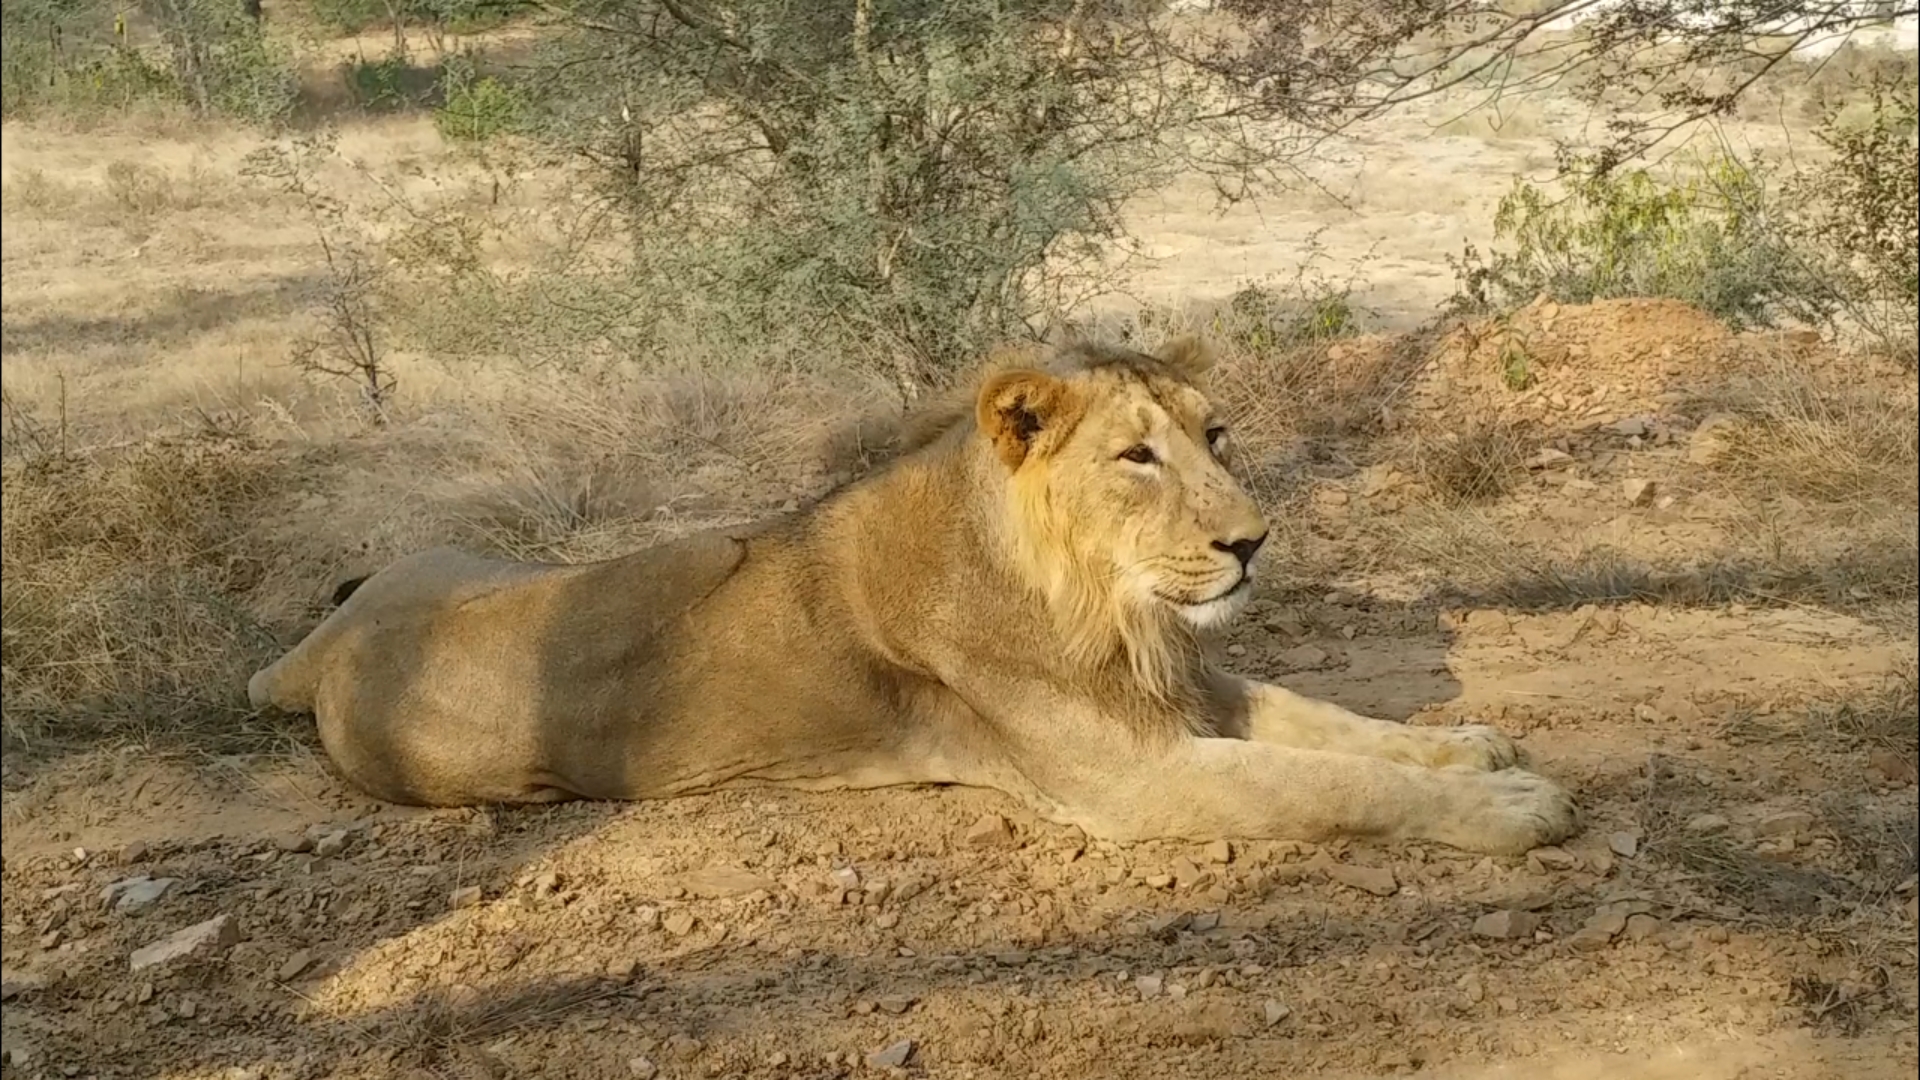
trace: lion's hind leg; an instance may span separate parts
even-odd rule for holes
[[[1309,698],[1278,686],[1220,675],[1220,689],[1232,734],[1254,741],[1295,748],[1351,754],[1434,768],[1458,766],[1490,771],[1512,767],[1521,761],[1519,750],[1508,736],[1489,726],[1420,727],[1362,716],[1331,703]]]

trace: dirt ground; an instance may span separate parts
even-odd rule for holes
[[[293,752],[187,756],[94,750],[10,776],[3,838],[6,1076],[193,1077],[1163,1076],[1864,1078],[1910,1076],[1916,1066],[1914,676],[1910,604],[1749,603],[1461,604],[1355,564],[1338,588],[1272,584],[1224,646],[1230,665],[1373,714],[1425,724],[1484,718],[1518,735],[1538,768],[1570,785],[1588,818],[1577,840],[1518,859],[1483,858],[1436,847],[1276,843],[1113,846],[1025,817],[994,793],[930,790],[808,796],[768,790],[632,806],[429,813],[373,804],[339,784],[298,731]],[[1565,341],[1640,338],[1544,384],[1546,459],[1492,513],[1570,533],[1631,536],[1638,551],[1709,547],[1701,532],[1726,523],[1702,482],[1707,435],[1675,406],[1640,418],[1660,372],[1635,385],[1625,372],[1667,340],[1701,352],[1733,340],[1674,305],[1640,302],[1522,316],[1563,320]],[[1380,521],[1404,521],[1420,483],[1384,469],[1303,468],[1292,550],[1363,548]],[[1449,373],[1472,348],[1441,346],[1414,385],[1422,416],[1448,417],[1448,401],[1485,392]],[[179,959],[133,970],[138,949],[212,919],[211,938]],[[1597,378],[1638,426],[1576,406]],[[1621,474],[1672,494],[1637,505],[1621,491]]]
[[[1294,266],[1314,234],[1390,332],[1268,358],[1224,351],[1217,385],[1274,528],[1260,597],[1223,645],[1228,666],[1375,715],[1417,723],[1494,722],[1576,795],[1587,827],[1564,847],[1493,859],[1417,844],[1108,845],[1024,816],[1003,796],[951,789],[812,795],[763,790],[648,804],[430,813],[372,803],[332,777],[304,718],[261,717],[244,708],[245,675],[312,625],[335,581],[432,542],[526,557],[584,559],[802,502],[823,485],[818,429],[867,403],[843,384],[734,372],[594,381],[495,365],[453,369],[399,349],[392,422],[370,429],[347,389],[303,380],[283,363],[287,340],[311,318],[314,237],[295,211],[234,178],[251,140],[229,133],[4,128],[4,374],[11,448],[31,443],[57,466],[7,472],[7,751],[0,793],[1,1076],[192,1080],[339,1078],[1317,1077],[1482,1080],[1880,1080],[1920,1071],[1916,978],[1916,386],[1912,372],[1839,356],[1802,335],[1738,335],[1677,303],[1533,304],[1506,321],[1408,334],[1452,288],[1445,256],[1477,241],[1513,175],[1536,175],[1594,117],[1549,99],[1487,115],[1450,101],[1328,148],[1325,199],[1216,216],[1182,189],[1137,210],[1150,261],[1134,292],[1144,303],[1204,300]],[[484,183],[447,158],[424,119],[387,117],[346,129],[343,150],[399,190],[485,206]],[[1763,146],[1769,128],[1731,122],[1720,138]],[[495,254],[534,265],[535,240]]]

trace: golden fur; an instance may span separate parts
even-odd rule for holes
[[[1552,782],[1517,768],[1514,744],[1488,727],[1417,728],[1368,718],[1213,668],[1202,639],[1244,606],[1266,522],[1229,470],[1229,436],[1203,389],[1208,352],[1186,339],[1151,355],[1075,342],[1044,358],[1002,357],[966,387],[906,417],[881,450],[886,463],[807,510],[749,528],[696,535],[604,562],[570,566],[514,564],[438,549],[404,559],[366,580],[307,638],[248,684],[255,705],[314,712],[327,753],[350,781],[387,800],[419,804],[651,798],[761,782],[820,789],[956,782],[1004,790],[1046,816],[1112,839],[1370,835],[1426,838],[1477,851],[1512,852],[1560,840],[1578,827],[1572,801]]]

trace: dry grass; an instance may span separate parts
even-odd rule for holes
[[[1526,475],[1526,459],[1535,446],[1522,426],[1503,419],[1480,419],[1462,431],[1437,433],[1422,430],[1413,437],[1404,457],[1413,475],[1418,476],[1438,499],[1453,504],[1484,504],[1508,495]]]
[[[228,745],[257,737],[239,689],[253,664],[274,648],[273,637],[249,609],[248,600],[268,574],[273,556],[253,527],[279,485],[274,455],[246,438],[206,435],[72,457],[11,458],[4,464],[4,517],[0,521],[0,554],[7,568],[3,638],[5,735],[9,749],[102,735],[150,741],[184,733],[202,745]]]

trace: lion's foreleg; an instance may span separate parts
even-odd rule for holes
[[[1519,770],[1428,769],[1369,756],[1294,748],[1229,738],[1188,739],[1100,792],[1088,802],[1085,829],[1129,840],[1162,837],[1209,839],[1233,837],[1318,840],[1347,835],[1432,840],[1467,850],[1511,854],[1563,839],[1577,828],[1577,813],[1567,793],[1547,779]]]
[[[1313,699],[1278,686],[1220,674],[1215,678],[1228,716],[1227,730],[1252,741],[1295,748],[1364,756],[1429,767],[1462,766],[1486,770],[1503,769],[1519,762],[1519,751],[1507,736],[1488,726],[1419,727],[1362,716],[1329,702]]]

